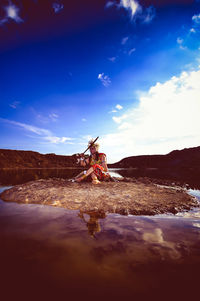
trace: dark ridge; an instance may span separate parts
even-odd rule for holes
[[[151,155],[133,156],[125,158],[113,164],[109,164],[110,169],[111,168],[165,168],[196,168],[200,169],[200,146],[196,147],[190,148],[186,148],[182,150],[175,150],[166,155]]]
[[[0,149],[0,168],[52,168],[50,167],[55,168],[72,167],[76,166],[76,156],[74,155],[71,156],[57,155],[53,153],[47,154],[41,154],[37,152],[32,151],[12,150],[4,149]]]

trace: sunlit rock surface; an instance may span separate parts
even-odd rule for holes
[[[15,186],[3,192],[0,196],[4,201],[49,205],[63,208],[87,211],[103,211],[109,213],[113,213],[141,215],[151,215],[170,212],[171,213],[176,213],[179,211],[188,210],[193,206],[199,206],[195,198],[188,195],[184,189],[176,187],[168,187],[156,185],[148,181],[141,181],[133,179],[123,179],[117,182],[102,182],[101,184],[95,185],[88,182],[82,183],[73,183],[68,180],[60,179],[50,179],[46,180],[42,179],[41,180],[29,182],[24,184]]]

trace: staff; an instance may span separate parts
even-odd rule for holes
[[[99,137],[99,135],[87,148],[83,153],[84,155],[88,149],[92,146],[93,146],[93,145],[97,140]]]

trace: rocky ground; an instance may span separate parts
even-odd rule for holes
[[[48,205],[70,209],[81,210],[85,212],[92,211],[102,211],[108,213],[112,213],[140,215],[151,215],[163,213],[176,213],[180,211],[187,210],[194,206],[198,206],[196,199],[188,195],[185,189],[177,186],[164,186],[153,183],[151,179],[122,179],[117,182],[102,182],[101,184],[95,185],[87,182],[83,183],[73,183],[68,180],[67,179],[52,179],[41,179],[36,181],[32,181],[21,185],[17,185],[1,193],[0,198],[6,201],[16,202],[30,204],[37,204]]]

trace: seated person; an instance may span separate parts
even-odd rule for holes
[[[86,171],[81,172],[78,176],[75,177],[75,182],[79,182],[85,179],[89,176],[92,178],[92,183],[95,184],[99,184],[101,180],[106,180],[110,178],[108,171],[106,159],[106,155],[104,153],[100,153],[98,152],[99,148],[99,144],[97,143],[93,143],[92,139],[88,144],[90,151],[91,155],[86,160],[82,154],[80,161],[80,165],[85,167],[86,165],[90,165],[91,167]]]

